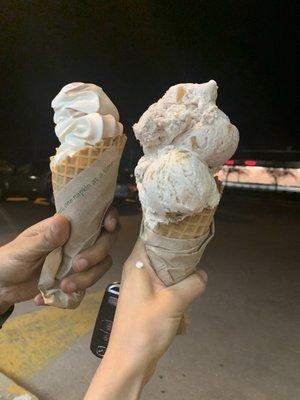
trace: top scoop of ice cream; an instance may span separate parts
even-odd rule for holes
[[[202,160],[206,162],[210,168],[220,167],[235,151],[238,144],[239,136],[237,128],[231,124],[229,119],[215,104],[217,96],[217,83],[212,80],[203,84],[184,83],[172,86],[158,102],[150,106],[140,119],[133,127],[136,137],[141,142],[145,154],[153,154],[159,149],[167,145],[172,144],[179,146],[184,146],[197,152]]]
[[[54,110],[54,122],[56,123],[55,132],[61,144],[57,149],[56,155],[52,157],[51,164],[58,163],[67,156],[72,156],[72,154],[88,145],[94,145],[104,138],[115,137],[123,133],[123,127],[119,120],[119,115],[118,110],[101,88],[93,84],[88,84],[78,82],[65,85],[51,103]]]
[[[229,119],[219,108],[211,106],[207,108],[202,115],[199,122],[196,123],[191,129],[176,137],[173,143],[196,151],[201,159],[207,163],[210,168],[218,168],[235,153],[238,143],[239,137],[239,133],[236,127],[232,124],[231,124]]]
[[[215,208],[219,202],[220,196],[215,181],[206,166],[195,152],[172,146],[167,146],[155,155],[142,157],[137,166],[135,172],[140,199],[144,212],[145,223],[151,228],[155,227],[157,223],[167,223],[171,221],[179,221],[189,215],[193,215],[199,213],[205,208]]]

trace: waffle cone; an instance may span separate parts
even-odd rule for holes
[[[162,237],[173,239],[184,239],[188,240],[192,239],[192,253],[196,252],[193,243],[199,236],[200,244],[205,247],[199,249],[199,257],[194,265],[192,260],[189,266],[186,265],[186,261],[190,261],[186,257],[183,264],[178,265],[178,260],[174,263],[174,253],[176,259],[176,250],[174,250],[174,246],[168,247],[169,242],[163,241],[161,249],[156,238],[154,243],[147,243],[147,236],[145,240],[146,248],[153,268],[160,279],[166,286],[170,286],[180,281],[196,271],[197,265],[200,260],[206,245],[213,235],[213,233],[208,234],[211,229],[213,218],[217,207],[210,209],[204,209],[201,213],[189,216],[178,222],[170,222],[167,224],[158,224],[154,230],[155,233]],[[186,333],[190,318],[186,315],[182,316],[176,335],[181,335]],[[176,244],[179,248],[178,257],[179,263],[183,263],[182,252],[183,248]],[[215,178],[219,193],[222,194],[223,188],[222,183],[216,178]],[[201,243],[201,236],[207,234],[208,239]],[[173,251],[166,251],[166,248]]]
[[[182,220],[178,222],[170,222],[167,224],[163,224],[159,223],[154,230],[158,234],[162,236],[170,238],[183,239],[192,239],[197,237],[203,235],[209,231],[215,212],[217,207],[213,208],[208,208],[204,209],[201,213],[186,217]],[[215,177],[218,189],[221,195],[222,193],[222,185],[220,181]]]
[[[99,159],[106,149],[114,145],[117,147],[118,150],[122,155],[124,139],[124,135],[113,138],[104,138],[98,143],[92,146],[88,146],[76,152],[74,155],[66,157],[63,161],[57,164],[51,165],[53,191],[56,193],[64,187],[70,181],[77,175],[92,164],[95,160]]]
[[[162,236],[170,238],[183,239],[192,239],[198,236],[204,235],[209,230],[216,208],[211,209],[204,209],[201,213],[186,217],[182,221],[165,224],[160,224],[153,230],[157,233]]]

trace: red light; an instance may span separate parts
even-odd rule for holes
[[[235,163],[235,161],[231,159],[228,160],[224,163],[227,165],[234,165]]]
[[[256,166],[257,162],[256,164],[256,161],[252,160],[246,160],[244,164],[247,166]]]

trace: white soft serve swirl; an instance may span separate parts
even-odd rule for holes
[[[119,115],[118,110],[101,88],[93,84],[87,84],[78,82],[65,85],[53,100],[51,104],[54,111],[54,122],[56,123],[55,132],[61,144],[58,148],[55,156],[51,160],[52,165],[58,163],[66,157],[71,156],[79,150],[89,145],[94,145],[99,142],[102,138],[115,137],[123,133],[123,127],[119,120]]]

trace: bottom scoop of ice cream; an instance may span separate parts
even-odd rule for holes
[[[142,157],[138,164],[135,171],[141,204],[144,210],[144,217],[146,225],[153,229],[159,223],[168,223],[182,220],[186,216],[193,215],[201,212],[205,208],[215,208],[219,202],[220,196],[215,181],[213,177],[206,166],[195,152],[171,146],[167,146],[153,157],[149,156]]]

